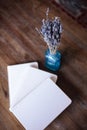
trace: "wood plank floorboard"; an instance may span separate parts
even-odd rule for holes
[[[54,5],[53,4],[50,0],[49,1],[45,0],[0,0],[0,130],[24,130],[23,126],[20,123],[9,110],[9,90],[8,86],[7,67],[8,65],[24,63],[35,61],[38,61],[40,69],[47,70],[45,71],[52,72],[45,68],[44,63],[44,55],[45,51],[47,48],[46,44],[43,40],[39,35],[35,29],[36,27],[40,28],[42,19],[45,18],[45,13],[48,6],[50,9],[49,18],[51,18],[55,16],[59,16],[61,19],[63,26],[64,31],[63,32],[61,40],[61,44],[59,50],[61,51],[62,55],[62,64],[60,70],[54,73],[58,75],[58,79],[57,83],[62,90],[72,99],[72,104],[59,116],[45,129],[48,130],[87,130],[87,30],[84,28],[73,19],[70,17],[58,7]],[[54,100],[57,102],[57,99]]]

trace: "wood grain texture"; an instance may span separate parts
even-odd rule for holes
[[[46,17],[45,16],[45,12],[48,6],[49,8],[50,6],[50,12],[49,17],[59,16],[61,19],[64,29],[62,37],[61,42],[60,50],[62,54],[62,64],[60,70],[56,73],[59,77],[57,83],[60,87],[72,100],[72,104],[58,117],[45,129],[48,130],[87,130],[87,32],[84,28],[71,18],[59,8],[51,3],[51,1],[41,0],[0,0],[0,130],[24,130],[24,129],[17,119],[15,118],[13,114],[9,112],[9,91],[8,87],[7,66],[9,65],[29,62],[34,61],[38,61],[40,69],[42,69],[48,71],[44,66],[44,53],[46,49],[47,48],[45,43],[38,34],[35,30],[35,27],[40,27],[41,25],[41,20]],[[57,102],[57,99],[55,99],[55,102]]]

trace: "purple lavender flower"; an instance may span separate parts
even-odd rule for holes
[[[56,49],[58,45],[59,47],[61,36],[62,30],[62,26],[60,20],[60,18],[56,17],[52,20],[49,20],[48,17],[49,9],[48,7],[46,14],[46,21],[44,18],[42,21],[42,25],[40,31],[38,29],[38,31],[42,36],[44,39],[44,40],[47,44],[50,49],[51,47],[51,51],[53,47],[53,50],[55,48]]]

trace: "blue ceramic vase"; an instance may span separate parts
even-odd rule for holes
[[[49,49],[47,49],[45,53],[45,64],[46,68],[51,69],[49,70],[55,71],[59,70],[61,63],[61,54],[58,50],[53,54],[51,54]]]

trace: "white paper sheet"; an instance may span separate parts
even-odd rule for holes
[[[19,65],[8,66],[8,76],[9,90],[10,106],[10,110],[17,118],[25,128],[27,130],[42,130],[46,128],[63,110],[71,104],[71,100],[55,83],[57,79],[57,76],[53,74],[37,69],[38,67],[38,63],[36,62],[32,63],[30,63]],[[37,68],[34,68],[35,67]]]
[[[41,70],[33,67],[29,67],[32,66],[38,67],[38,63],[34,62],[36,63],[29,63],[25,64],[15,65],[8,66],[8,74],[9,84],[10,100],[10,108],[17,104],[20,100],[21,100],[34,89],[42,82],[46,80],[44,79],[51,78],[55,83],[57,79],[57,76],[55,75]]]

